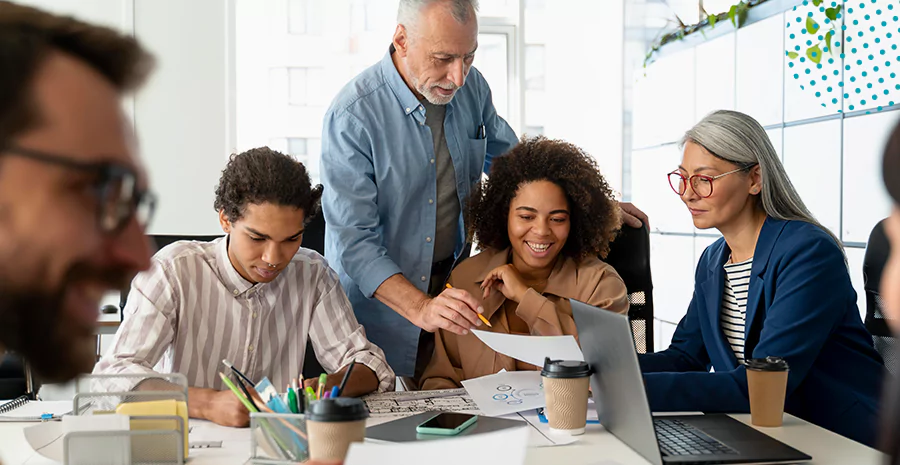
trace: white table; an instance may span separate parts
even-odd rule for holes
[[[880,452],[786,414],[784,426],[779,428],[757,428],[765,433],[813,457],[812,464],[821,465],[881,465],[885,457]],[[588,425],[586,434],[572,445],[528,449],[526,464],[593,464],[606,459],[626,465],[647,463],[643,458],[598,425]],[[190,436],[192,441],[207,440],[223,440],[223,448],[192,450],[190,465],[216,464],[227,465],[241,465],[248,459],[250,446],[249,430],[220,427],[209,422],[192,420],[193,429]],[[0,423],[0,458],[4,465],[37,464],[53,464],[30,449],[24,438],[23,429],[35,423]],[[731,415],[737,419],[749,425],[749,415]],[[383,423],[385,419],[371,419],[370,424]]]

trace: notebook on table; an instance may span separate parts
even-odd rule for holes
[[[72,413],[72,401],[33,401],[24,396],[20,397],[10,401],[0,401],[0,422],[24,422],[50,420],[58,420],[64,415]]]

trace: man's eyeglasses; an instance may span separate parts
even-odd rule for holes
[[[97,200],[98,226],[102,232],[111,234],[120,231],[132,218],[136,218],[140,226],[145,230],[155,210],[156,198],[154,193],[138,188],[138,177],[136,171],[127,166],[110,162],[82,162],[58,155],[11,145],[0,147],[0,155],[10,154],[87,173],[93,174],[95,179],[91,185]]]
[[[674,171],[668,174],[669,183],[674,192],[680,196],[684,195],[688,184],[697,195],[702,198],[707,198],[711,196],[713,192],[713,181],[731,174],[751,169],[756,164],[754,163],[747,166],[715,176],[708,176],[700,174],[696,174],[688,178],[678,171]]]

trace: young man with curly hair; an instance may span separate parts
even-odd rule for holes
[[[575,299],[618,313],[626,313],[628,309],[626,286],[613,268],[599,259],[609,251],[609,245],[621,223],[619,209],[611,190],[591,158],[572,144],[538,137],[524,140],[507,154],[494,160],[489,179],[477,185],[467,203],[466,222],[483,251],[461,263],[450,275],[450,285],[467,291],[482,301],[485,317],[491,322],[494,332],[542,335],[578,335],[568,298]],[[537,367],[494,352],[472,334],[460,335],[442,329],[436,334],[434,354],[423,375],[422,390],[459,387],[462,380],[493,374],[501,370],[533,370]]]
[[[352,361],[360,365],[353,370],[344,392],[350,396],[393,388],[394,376],[381,349],[370,342],[356,318],[337,276],[318,253],[300,247],[305,224],[317,211],[323,187],[312,188],[305,166],[289,157],[264,147],[231,156],[216,190],[215,206],[225,237],[209,242],[181,241],[166,247],[154,255],[150,270],[135,278],[124,311],[124,320],[110,349],[95,368],[95,373],[110,374],[176,372],[184,374],[189,382],[189,416],[206,419],[228,426],[247,426],[249,414],[218,377],[222,359],[228,359],[252,380],[268,377],[277,388],[282,388],[301,373],[308,339],[312,344],[319,361],[329,373],[327,389],[338,383]],[[316,388],[316,380],[307,380],[307,385]]]

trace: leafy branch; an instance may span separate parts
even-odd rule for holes
[[[651,45],[645,56],[644,63],[644,69],[651,62],[654,55],[659,51],[662,46],[675,41],[682,40],[686,37],[694,33],[699,32],[705,36],[705,29],[707,26],[711,29],[715,28],[716,24],[721,21],[729,20],[735,29],[740,28],[746,21],[749,9],[764,3],[769,0],[740,0],[739,2],[731,6],[728,11],[715,14],[707,13],[700,1],[700,10],[704,18],[699,22],[695,24],[686,25],[676,16],[678,26],[675,31],[669,33],[664,35],[657,41]],[[824,0],[813,0],[821,2]]]
[[[831,29],[824,35],[825,49],[830,55],[834,56],[834,51],[832,45],[832,40],[836,33],[836,27],[837,21],[841,16],[842,5],[836,5],[834,8],[825,8],[825,14]],[[809,46],[805,52],[805,57],[814,63],[819,64],[823,55],[822,44],[820,40],[814,44]],[[805,28],[800,32],[814,36],[820,31],[821,27],[811,16],[807,16],[805,24]],[[801,55],[795,51],[786,51],[786,56],[792,60],[796,59]],[[813,6],[820,6],[824,0],[812,0]]]

